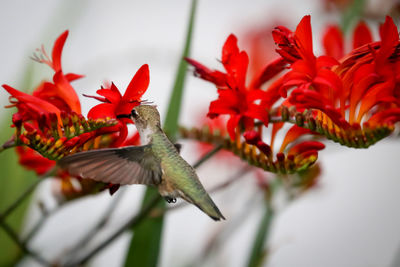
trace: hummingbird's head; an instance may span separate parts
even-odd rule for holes
[[[145,129],[149,127],[153,128],[157,126],[160,127],[160,116],[156,106],[152,105],[140,105],[134,108],[133,108],[131,112],[130,117],[138,128]]]

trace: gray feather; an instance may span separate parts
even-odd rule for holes
[[[119,184],[135,184],[158,185],[161,181],[162,174],[160,161],[152,152],[150,144],[143,146],[131,146],[120,148],[112,148],[92,150],[78,153],[68,156],[60,160],[58,164],[61,168],[66,169],[71,175],[78,176],[108,183]]]

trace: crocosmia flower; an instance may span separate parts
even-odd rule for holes
[[[102,88],[96,91],[102,97],[94,96],[87,96],[93,98],[94,98],[104,103],[102,103],[95,106],[89,111],[88,118],[94,119],[103,118],[110,118],[117,119],[117,115],[130,114],[132,108],[140,104],[141,98],[146,91],[148,87],[150,79],[149,78],[149,69],[147,63],[138,70],[132,79],[123,96],[113,82],[109,88]],[[120,136],[119,135],[118,141],[115,146],[122,144],[128,134],[127,123],[132,123],[131,119],[123,118],[119,118]]]
[[[234,139],[236,135],[235,132],[240,131],[240,127],[247,129],[252,128],[256,119],[267,125],[268,123],[268,110],[260,105],[260,101],[264,101],[268,98],[268,94],[258,88],[253,86],[260,83],[255,80],[246,85],[246,76],[249,60],[247,53],[239,50],[237,43],[237,38],[232,34],[227,39],[223,47],[222,52],[221,61],[225,69],[226,73],[216,70],[211,70],[196,61],[192,59],[186,59],[191,65],[195,67],[195,74],[202,78],[215,84],[218,90],[218,99],[210,103],[208,117],[214,118],[220,115],[229,115],[229,119],[227,123],[227,129],[231,138]],[[265,77],[257,76],[256,80],[262,79]]]
[[[64,74],[61,62],[62,51],[68,35],[68,31],[64,31],[55,42],[50,58],[43,47],[34,55],[33,59],[49,66],[54,70],[53,81],[44,81],[34,90],[32,95],[20,91],[4,83],[3,87],[10,95],[10,107],[15,107],[19,110],[12,117],[13,125],[16,129],[15,134],[11,140],[7,142],[7,147],[16,146],[20,164],[42,176],[50,172],[61,180],[61,191],[67,199],[73,199],[90,193],[103,188],[108,188],[114,193],[118,185],[101,185],[97,182],[92,181],[88,182],[78,177],[73,177],[63,170],[57,168],[56,161],[67,155],[90,149],[138,144],[138,133],[128,136],[126,123],[132,122],[128,119],[116,120],[117,115],[130,113],[132,108],[140,103],[140,98],[147,89],[149,82],[149,71],[147,65],[143,65],[136,73],[123,96],[113,83],[109,88],[103,88],[97,91],[103,97],[94,97],[104,103],[98,105],[91,109],[87,119],[81,114],[81,105],[77,94],[70,82],[84,76],[71,73]],[[80,187],[73,186],[71,179],[75,179],[79,182]]]
[[[324,47],[327,55],[316,57],[313,52],[310,16],[305,16],[293,32],[283,27],[278,27],[274,32],[275,40],[279,48],[278,51],[281,55],[290,65],[290,70],[284,77],[278,88],[283,97],[288,97],[288,103],[301,111],[310,110],[309,116],[318,121],[321,126],[319,132],[324,134],[329,138],[349,146],[367,146],[388,135],[393,129],[393,123],[398,121],[398,89],[399,55],[398,51],[399,41],[397,28],[389,16],[380,28],[380,41],[372,42],[371,33],[365,23],[360,23],[355,29],[353,39],[353,50],[345,55],[343,38],[339,29],[331,26],[326,32],[324,38]],[[380,123],[374,118],[381,117]],[[306,127],[310,124],[306,123]]]

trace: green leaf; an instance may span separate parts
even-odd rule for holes
[[[0,169],[2,174],[0,180],[1,184],[0,189],[0,215],[29,187],[37,180],[35,173],[24,169],[18,164],[18,157],[14,150],[15,149],[8,149],[0,153]],[[0,260],[0,266],[6,266],[15,261],[20,255],[20,250],[4,231],[1,227],[0,230],[0,249],[1,253]],[[17,233],[21,230],[26,212],[26,211],[29,206],[30,199],[21,202],[21,203],[5,220]],[[0,143],[1,145],[11,138],[14,132],[14,129],[10,127],[12,114],[12,111],[7,111],[3,119],[0,124],[1,129],[0,134]],[[31,87],[31,83],[33,71],[33,64],[28,64],[22,78],[21,87],[26,90]]]
[[[190,18],[187,31],[186,41],[182,57],[181,57],[175,80],[174,87],[170,99],[165,121],[164,130],[168,137],[173,141],[175,140],[178,129],[178,121],[180,112],[183,93],[184,84],[187,70],[187,62],[183,59],[189,56],[192,34],[195,14],[196,8],[197,0],[192,0],[192,4],[191,9]]]
[[[265,210],[253,242],[253,245],[249,258],[247,267],[257,267],[262,266],[262,264],[268,254],[268,248],[265,248],[268,238],[272,220],[274,213],[270,201],[266,199],[265,204]]]
[[[163,216],[158,216],[154,218],[149,217],[142,221],[142,222],[132,229],[134,233],[128,252],[127,257],[125,262],[125,266],[157,266],[158,261],[158,257],[160,250],[161,239],[163,224]],[[144,197],[142,205],[142,209],[150,201],[159,194],[157,190],[153,188],[148,188]],[[166,202],[160,201],[155,208],[163,209]]]
[[[343,33],[347,33],[347,32],[350,28],[352,26],[353,22],[359,19],[364,9],[365,4],[365,0],[354,0],[353,2],[348,9],[343,12],[341,21],[341,25]]]
[[[148,218],[132,229],[134,233],[130,245],[125,263],[125,266],[133,266],[150,267],[157,266],[160,250],[162,232],[164,217],[160,216],[156,218]],[[178,122],[183,94],[184,84],[186,74],[187,64],[184,58],[189,56],[192,33],[197,0],[192,0],[192,4],[190,14],[190,18],[188,26],[186,40],[184,50],[179,65],[172,93],[169,101],[169,105],[165,121],[164,129],[169,138],[173,141],[175,140],[178,130]],[[146,206],[148,202],[159,192],[152,188],[147,188],[142,204],[142,207]],[[165,208],[165,202],[160,202],[157,207],[161,208]]]
[[[13,202],[24,191],[37,179],[33,172],[25,171],[22,167],[18,165],[18,159],[14,149],[10,149],[1,153],[0,154],[0,167],[2,175],[0,190],[0,212],[3,213]],[[3,230],[4,229],[0,228],[0,249],[1,253],[0,262],[0,266],[4,266],[8,262],[13,261],[18,257],[19,249]],[[29,201],[25,200],[7,218],[6,221],[17,233],[20,232],[24,219],[26,211],[29,205]],[[3,126],[1,135],[1,140],[5,140],[3,135],[12,133],[8,128],[4,128],[4,121],[1,126]]]

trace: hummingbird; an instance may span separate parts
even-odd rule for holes
[[[132,109],[130,114],[126,114],[118,115],[117,118],[129,118],[133,120],[139,133],[142,145],[140,146],[130,146],[118,148],[108,148],[91,150],[77,153],[64,157],[58,162],[59,166],[65,169],[72,175],[108,183],[124,185],[131,184],[141,184],[155,186],[158,190],[160,195],[169,203],[176,202],[176,198],[180,197],[188,202],[193,204],[213,219],[218,220],[225,219],[201,183],[193,167],[182,158],[179,153],[179,146],[173,144],[161,128],[159,112],[155,106],[142,104]]]

